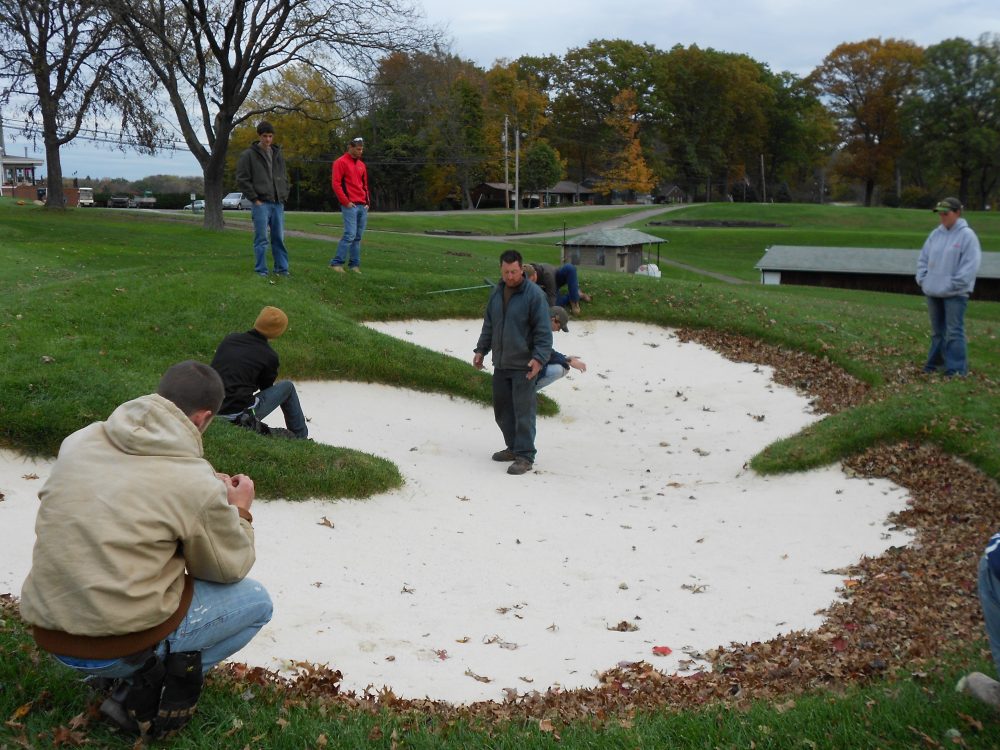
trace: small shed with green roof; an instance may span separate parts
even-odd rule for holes
[[[659,260],[659,245],[668,241],[635,229],[621,228],[619,229],[599,229],[567,239],[562,244],[562,262],[581,267],[631,273],[635,273],[644,262],[644,245],[657,245],[657,260]]]

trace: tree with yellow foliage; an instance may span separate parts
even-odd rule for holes
[[[656,185],[656,176],[646,163],[638,136],[639,126],[635,119],[637,108],[637,98],[633,89],[624,89],[612,99],[612,112],[605,119],[606,124],[615,132],[614,145],[604,156],[605,167],[600,173],[600,178],[594,187],[597,192],[608,193],[614,191],[643,193],[648,192]]]

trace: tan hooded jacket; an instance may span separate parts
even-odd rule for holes
[[[249,519],[228,503],[226,489],[204,457],[199,429],[170,401],[152,393],[119,406],[106,421],[90,425],[65,438],[50,476],[41,490],[32,567],[21,591],[21,614],[33,626],[38,645],[54,653],[85,658],[113,658],[132,654],[158,642],[180,624],[190,604],[194,578],[230,584],[244,578],[255,562],[254,535]]]

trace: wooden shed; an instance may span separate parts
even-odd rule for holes
[[[761,271],[761,284],[784,284],[831,287],[895,293],[922,294],[915,280],[919,250],[876,248],[799,246],[775,245],[768,248],[755,267]],[[1000,301],[1000,253],[984,252],[972,299]]]
[[[656,245],[659,260],[659,245],[668,241],[634,229],[623,229],[600,229],[567,239],[562,245],[562,262],[582,267],[631,273],[635,273],[644,262],[643,249],[645,245]]]

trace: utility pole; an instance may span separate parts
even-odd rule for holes
[[[508,159],[508,123],[509,117],[505,114],[504,130],[503,134],[504,158],[504,187],[505,209],[510,209],[509,182]]]
[[[519,207],[520,203],[519,186],[519,141],[520,139],[519,124],[515,121],[515,172],[514,195],[515,204],[514,209],[514,228],[517,232],[519,228]]]
[[[2,113],[0,113],[0,197],[3,197],[3,188],[5,176],[3,161],[5,154],[5,150],[3,128],[3,122]],[[12,189],[13,187],[13,180],[12,182]]]
[[[766,184],[764,168],[764,156],[762,153],[760,156],[761,169],[762,191],[762,202],[766,203]]]

